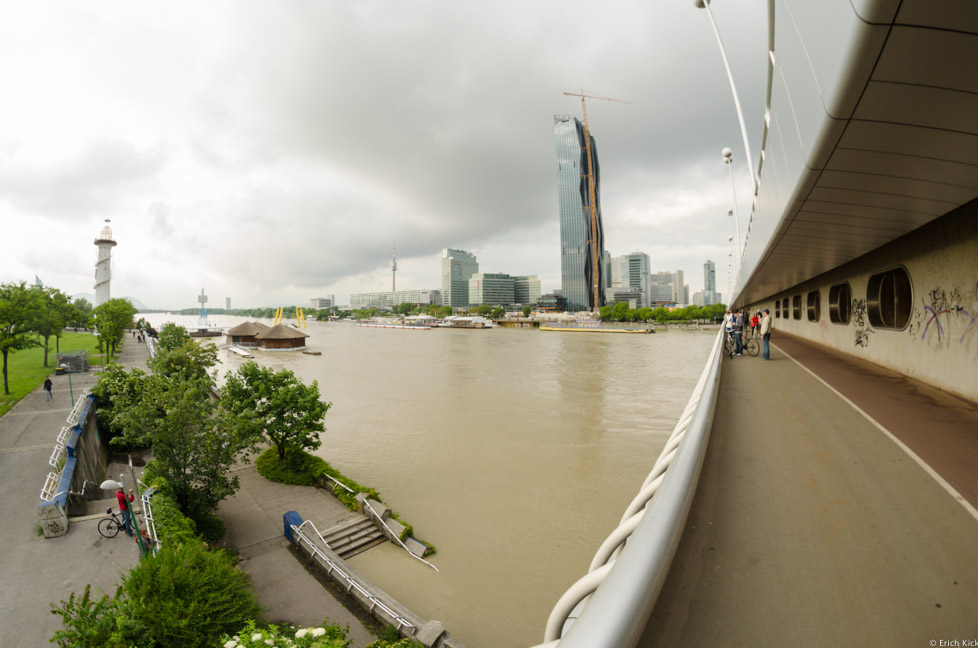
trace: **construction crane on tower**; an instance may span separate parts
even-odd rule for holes
[[[589,208],[591,225],[588,242],[591,253],[592,269],[593,312],[600,311],[600,305],[599,274],[598,270],[600,262],[598,249],[597,232],[596,197],[593,168],[593,162],[586,108],[586,98],[599,99],[614,102],[630,104],[631,102],[607,97],[584,94],[583,89],[580,93],[564,92],[563,95],[581,97],[587,162],[587,172],[589,196]]]

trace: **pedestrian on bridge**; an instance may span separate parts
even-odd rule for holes
[[[735,345],[735,350],[734,355],[741,356],[743,352],[743,336],[745,316],[742,311],[734,314],[733,323],[733,333]]]
[[[772,329],[772,324],[769,309],[764,309],[760,324],[760,331],[762,336],[763,346],[763,360],[770,360],[770,347],[769,343]]]

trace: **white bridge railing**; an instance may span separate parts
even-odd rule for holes
[[[635,645],[641,635],[665,580],[686,521],[705,453],[715,407],[723,345],[723,330],[718,334],[710,355],[691,397],[666,445],[638,493],[627,508],[619,525],[598,548],[587,574],[570,587],[558,601],[547,622],[543,646],[566,648],[624,648]]]

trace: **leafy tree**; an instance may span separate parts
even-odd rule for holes
[[[611,321],[612,315],[612,305],[604,305],[599,310],[599,319],[606,322]]]
[[[499,319],[504,315],[505,311],[502,307],[497,307],[492,309],[491,314],[491,319]]]
[[[95,398],[97,418],[100,430],[107,431],[110,444],[132,447],[148,447],[151,443],[147,430],[142,421],[131,419],[133,414],[143,410],[133,409],[134,404],[140,402],[148,388],[149,375],[136,367],[128,371],[120,365],[111,364],[99,376],[98,381],[91,391]]]
[[[192,340],[185,328],[169,321],[160,328],[158,335],[158,341],[160,350],[167,350],[181,347],[187,342]]]
[[[629,310],[629,305],[625,302],[618,302],[611,307],[611,317],[613,321],[625,321]]]
[[[229,475],[229,470],[239,453],[253,444],[253,439],[242,436],[233,419],[219,414],[216,403],[210,398],[210,381],[202,379],[192,380],[176,380],[154,374],[146,383],[142,395],[131,403],[126,403],[117,415],[128,423],[124,437],[128,441],[131,427],[137,429],[152,442],[153,458],[144,472],[152,477],[163,477],[169,485],[182,512],[195,519],[201,519],[222,500],[238,488],[238,479]]]
[[[530,317],[529,316],[532,311],[532,307],[528,305],[527,305],[523,307],[522,312],[524,318]]]
[[[100,341],[110,357],[115,355],[118,346],[122,340],[126,329],[130,327],[137,310],[127,299],[111,299],[96,307],[92,311],[95,324]]]
[[[156,373],[170,378],[182,380],[206,380],[213,386],[213,380],[207,372],[217,364],[217,349],[212,345],[201,345],[188,336],[181,346],[163,346],[164,331],[160,331],[160,351],[156,357],[148,362],[148,366]],[[168,345],[174,341],[170,335],[166,335]]]
[[[637,311],[637,321],[643,321],[647,322],[653,318],[653,312],[651,308],[647,307],[643,307]]]
[[[275,445],[279,457],[285,459],[293,450],[314,450],[321,445],[320,434],[325,430],[323,419],[331,404],[320,401],[318,383],[314,381],[308,386],[301,382],[292,371],[285,369],[275,372],[266,367],[260,367],[252,361],[240,366],[236,374],[228,373],[221,394],[221,406],[235,416],[242,430],[260,431]]]
[[[86,299],[81,297],[73,300],[73,306],[75,307],[76,311],[73,318],[70,322],[72,325],[84,328],[87,328],[93,308],[92,304]]]
[[[33,287],[36,309],[33,313],[31,327],[43,340],[42,346],[44,350],[43,361],[43,366],[48,368],[49,338],[56,335],[58,350],[60,336],[66,324],[67,318],[67,312],[69,304],[67,295],[56,289],[44,287]]]
[[[448,305],[443,305],[436,308],[435,316],[441,319],[451,316],[453,312],[452,306]]]
[[[40,345],[31,333],[32,319],[37,308],[37,293],[25,285],[24,281],[18,284],[0,284],[0,351],[3,357],[3,367],[4,393],[9,395],[8,370],[8,355],[11,350],[16,350]]]

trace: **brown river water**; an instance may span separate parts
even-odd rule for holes
[[[323,353],[317,357],[294,352],[256,352],[255,360],[264,366],[290,369],[307,382],[318,381],[323,400],[331,402],[319,455],[354,481],[376,488],[389,506],[415,527],[415,535],[435,545],[437,573],[388,543],[353,558],[350,564],[423,618],[440,620],[452,635],[474,648],[518,648],[540,644],[549,612],[567,587],[584,575],[595,550],[614,527],[653,464],[691,394],[715,337],[715,329],[700,331],[669,330],[650,335],[550,332],[529,329],[443,330],[419,331],[356,327],[353,323],[308,323],[308,348]],[[153,314],[151,323],[174,321],[190,329],[198,318]],[[225,371],[246,361],[226,350],[219,351]],[[233,326],[246,318],[215,316],[212,325]]]

